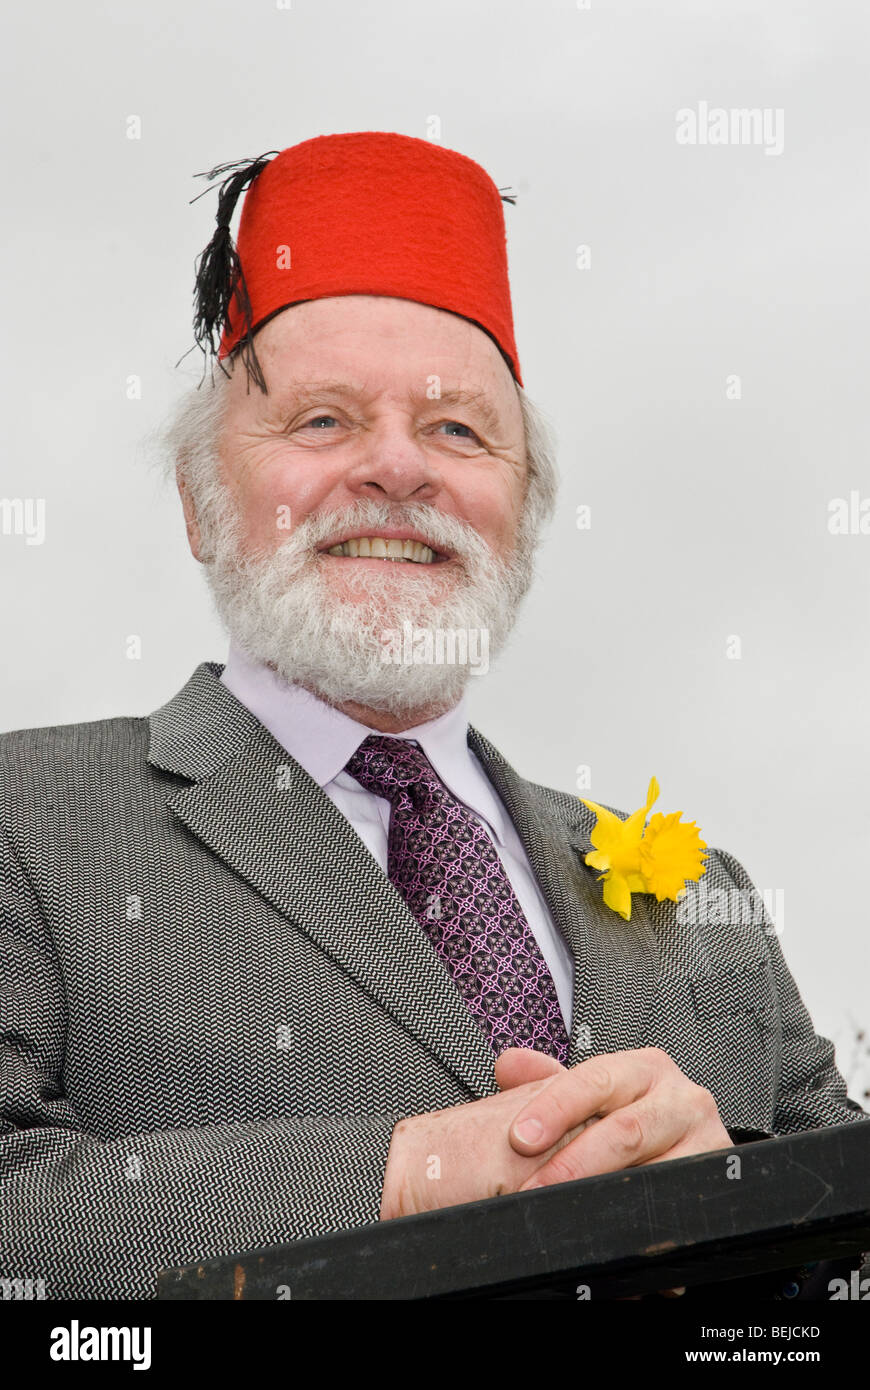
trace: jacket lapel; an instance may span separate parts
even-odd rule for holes
[[[191,779],[193,784],[170,793],[166,804],[187,828],[340,965],[435,1056],[477,1098],[495,1092],[492,1050],[467,1010],[445,968],[402,899],[353,828],[320,787],[218,679],[222,666],[203,662],[180,693],[151,717],[150,763],[162,770]]]
[[[650,1017],[657,989],[660,956],[643,896],[633,896],[631,919],[627,922],[605,906],[596,873],[584,864],[595,816],[578,800],[542,789],[522,779],[479,731],[469,727],[469,745],[480,760],[512,818],[555,921],[571,947],[575,963],[569,1066],[592,1055],[648,1045],[650,1034]]]

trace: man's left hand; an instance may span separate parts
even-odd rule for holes
[[[652,1047],[595,1056],[569,1069],[540,1054],[509,1048],[496,1062],[496,1078],[502,1090],[552,1072],[552,1079],[515,1117],[509,1129],[509,1141],[517,1153],[529,1156],[546,1151],[579,1126],[594,1121],[568,1142],[519,1189],[526,1190],[733,1146],[711,1093],[691,1081],[662,1049]]]

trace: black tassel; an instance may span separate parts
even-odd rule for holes
[[[508,190],[503,192],[500,188],[499,191],[502,200],[513,205],[516,205],[516,194],[511,194]]]
[[[228,326],[230,307],[234,297],[241,318],[242,334],[237,348],[248,375],[248,391],[252,380],[267,395],[267,387],[254,347],[252,329],[252,311],[244,274],[231,231],[230,224],[239,197],[278,151],[273,150],[254,159],[231,161],[194,176],[211,180],[227,174],[220,186],[216,217],[216,229],[210,241],[195,263],[194,336],[205,357],[217,360],[222,334]],[[206,187],[191,203],[212,189]],[[230,375],[219,360],[225,375]]]

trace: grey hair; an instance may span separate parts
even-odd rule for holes
[[[160,451],[167,481],[176,475],[189,492],[205,542],[214,524],[229,524],[230,514],[226,492],[216,466],[218,442],[229,399],[229,378],[218,367],[201,386],[188,389],[176,403],[159,437]],[[536,538],[555,513],[558,488],[555,438],[549,420],[519,385],[515,383],[522,414],[528,469],[528,479],[520,526],[524,538]]]

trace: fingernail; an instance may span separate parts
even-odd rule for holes
[[[514,1125],[513,1130],[515,1137],[526,1143],[535,1143],[540,1139],[543,1133],[543,1124],[537,1117],[528,1117]]]

